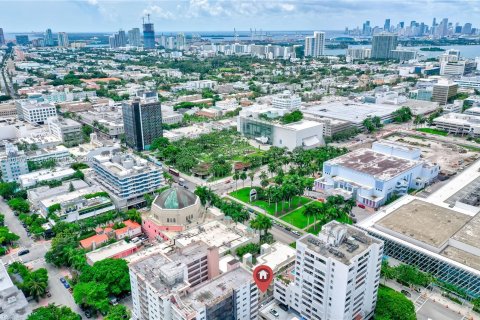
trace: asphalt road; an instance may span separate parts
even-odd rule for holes
[[[463,315],[459,315],[459,314],[449,309],[446,309],[445,306],[431,300],[427,300],[423,306],[417,311],[417,320],[460,320],[464,319]]]

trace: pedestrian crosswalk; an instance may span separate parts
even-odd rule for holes
[[[426,295],[422,294],[416,299],[414,303],[416,313],[417,312],[421,309],[424,304],[428,301],[428,297]]]

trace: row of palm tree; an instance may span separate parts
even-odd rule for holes
[[[271,219],[265,215],[261,214],[258,214],[255,219],[250,220],[250,226],[252,229],[259,230],[260,234],[261,237],[262,235],[262,230],[263,232],[263,236],[267,234],[269,229],[271,229],[273,225]]]
[[[317,219],[320,219],[324,223],[341,218],[344,215],[349,215],[351,211],[355,205],[355,200],[351,199],[345,200],[341,195],[337,195],[328,197],[326,202],[312,202],[306,205],[303,214],[307,219],[307,225],[310,225],[310,218],[314,218],[314,230],[316,230],[317,223]]]

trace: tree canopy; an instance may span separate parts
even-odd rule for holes
[[[406,298],[403,294],[392,289],[384,286],[380,286],[378,292],[374,320],[416,320],[415,308],[414,307],[413,302]]]
[[[71,309],[65,306],[57,306],[54,304],[49,304],[48,306],[42,307],[36,309],[28,316],[27,320],[81,320],[81,316],[72,311]]]

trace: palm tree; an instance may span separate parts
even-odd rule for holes
[[[264,230],[264,234],[265,236],[268,232],[268,230],[272,228],[273,224],[271,219],[265,215],[261,214],[260,213],[257,217],[258,220],[259,218],[261,230]]]
[[[260,179],[263,180],[267,180],[268,178],[268,177],[265,171],[262,171],[259,176]]]
[[[240,177],[240,178],[243,182],[243,189],[244,187],[244,183],[247,178],[247,174],[243,171],[242,172],[239,177]]]
[[[237,181],[238,181],[240,177],[238,173],[236,171],[232,177],[235,182],[235,190],[237,190]]]
[[[317,210],[314,204],[308,204],[306,205],[305,206],[305,210],[304,208],[303,214],[306,218],[307,216],[307,226],[310,226],[310,217],[315,217],[317,213],[316,210]]]
[[[255,176],[255,172],[254,171],[250,171],[248,174],[248,176],[250,180],[251,184],[251,188],[253,188],[253,181]]]
[[[271,161],[268,165],[268,173],[269,171],[271,178],[273,174],[276,171],[277,167],[276,163],[272,162]]]
[[[33,272],[32,274],[31,272],[29,279],[26,281],[25,286],[28,290],[31,296],[38,302],[40,297],[44,296],[46,291],[48,278],[46,280],[44,276],[37,272]]]

